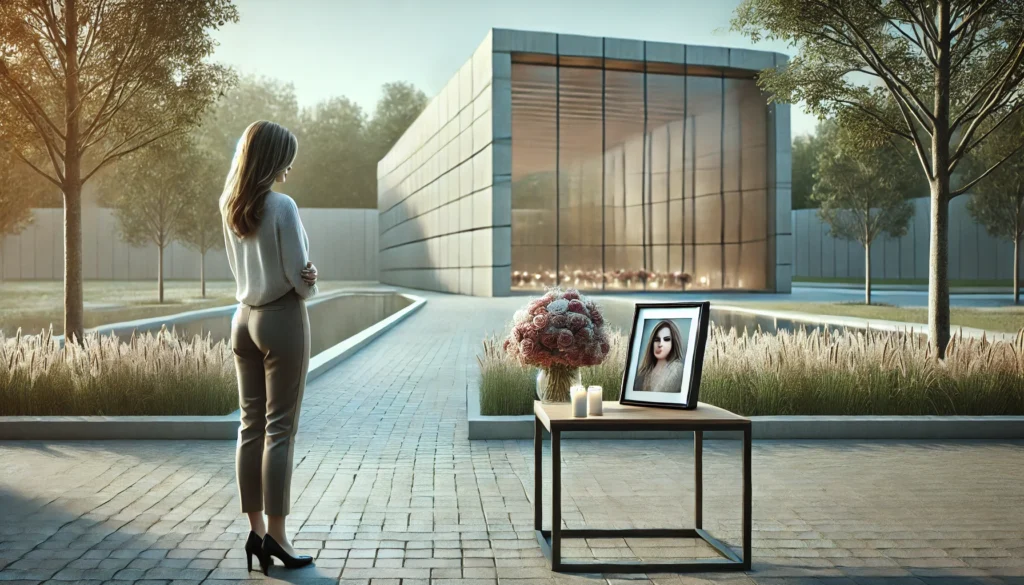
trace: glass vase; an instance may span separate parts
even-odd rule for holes
[[[582,384],[579,369],[565,366],[553,366],[547,369],[539,368],[536,383],[536,392],[538,399],[547,404],[558,403],[570,403],[570,388],[574,385]]]

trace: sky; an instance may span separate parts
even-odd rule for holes
[[[236,68],[240,73],[271,77],[293,85],[300,106],[310,106],[330,97],[347,96],[371,114],[385,82],[408,81],[432,98],[470,57],[492,28],[506,28],[679,43],[760,49],[793,55],[793,50],[778,42],[751,43],[746,37],[729,30],[732,13],[741,0],[235,0],[240,19],[213,33],[220,44],[212,59]],[[792,135],[811,133],[817,121],[798,106],[792,108]]]

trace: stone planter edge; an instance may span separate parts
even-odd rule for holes
[[[762,440],[1008,440],[1024,439],[1024,416],[753,416],[752,421],[753,439]],[[479,389],[472,385],[467,388],[468,439],[473,440],[526,440],[534,438],[534,415],[506,416],[484,416],[480,414]],[[614,439],[690,439],[692,432],[646,431],[642,432],[613,432],[563,433],[563,438]],[[705,439],[740,439],[742,434],[735,432],[704,432]]]

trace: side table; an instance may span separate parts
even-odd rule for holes
[[[751,525],[752,503],[751,465],[751,420],[703,402],[694,410],[679,410],[622,405],[617,402],[603,402],[603,417],[573,418],[569,404],[544,404],[536,400],[534,404],[535,422],[534,446],[535,464],[534,524],[538,542],[555,572],[610,573],[673,572],[730,570],[748,571],[751,566]],[[562,529],[561,488],[560,434],[564,431],[642,431],[646,430],[693,431],[695,468],[695,526],[691,528],[623,529]],[[743,431],[742,462],[742,559],[728,546],[710,535],[702,528],[702,464],[703,434],[704,430]],[[561,554],[562,539],[611,538],[701,538],[724,557],[667,562],[606,561],[577,563],[564,563]],[[544,429],[550,433],[552,460],[552,524],[550,531],[542,528],[543,511],[542,448]]]

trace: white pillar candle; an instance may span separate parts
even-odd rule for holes
[[[603,390],[601,386],[592,385],[587,389],[588,407],[588,415],[593,416],[603,416]]]
[[[571,389],[571,406],[574,417],[587,417],[587,390],[582,386],[573,386]]]

